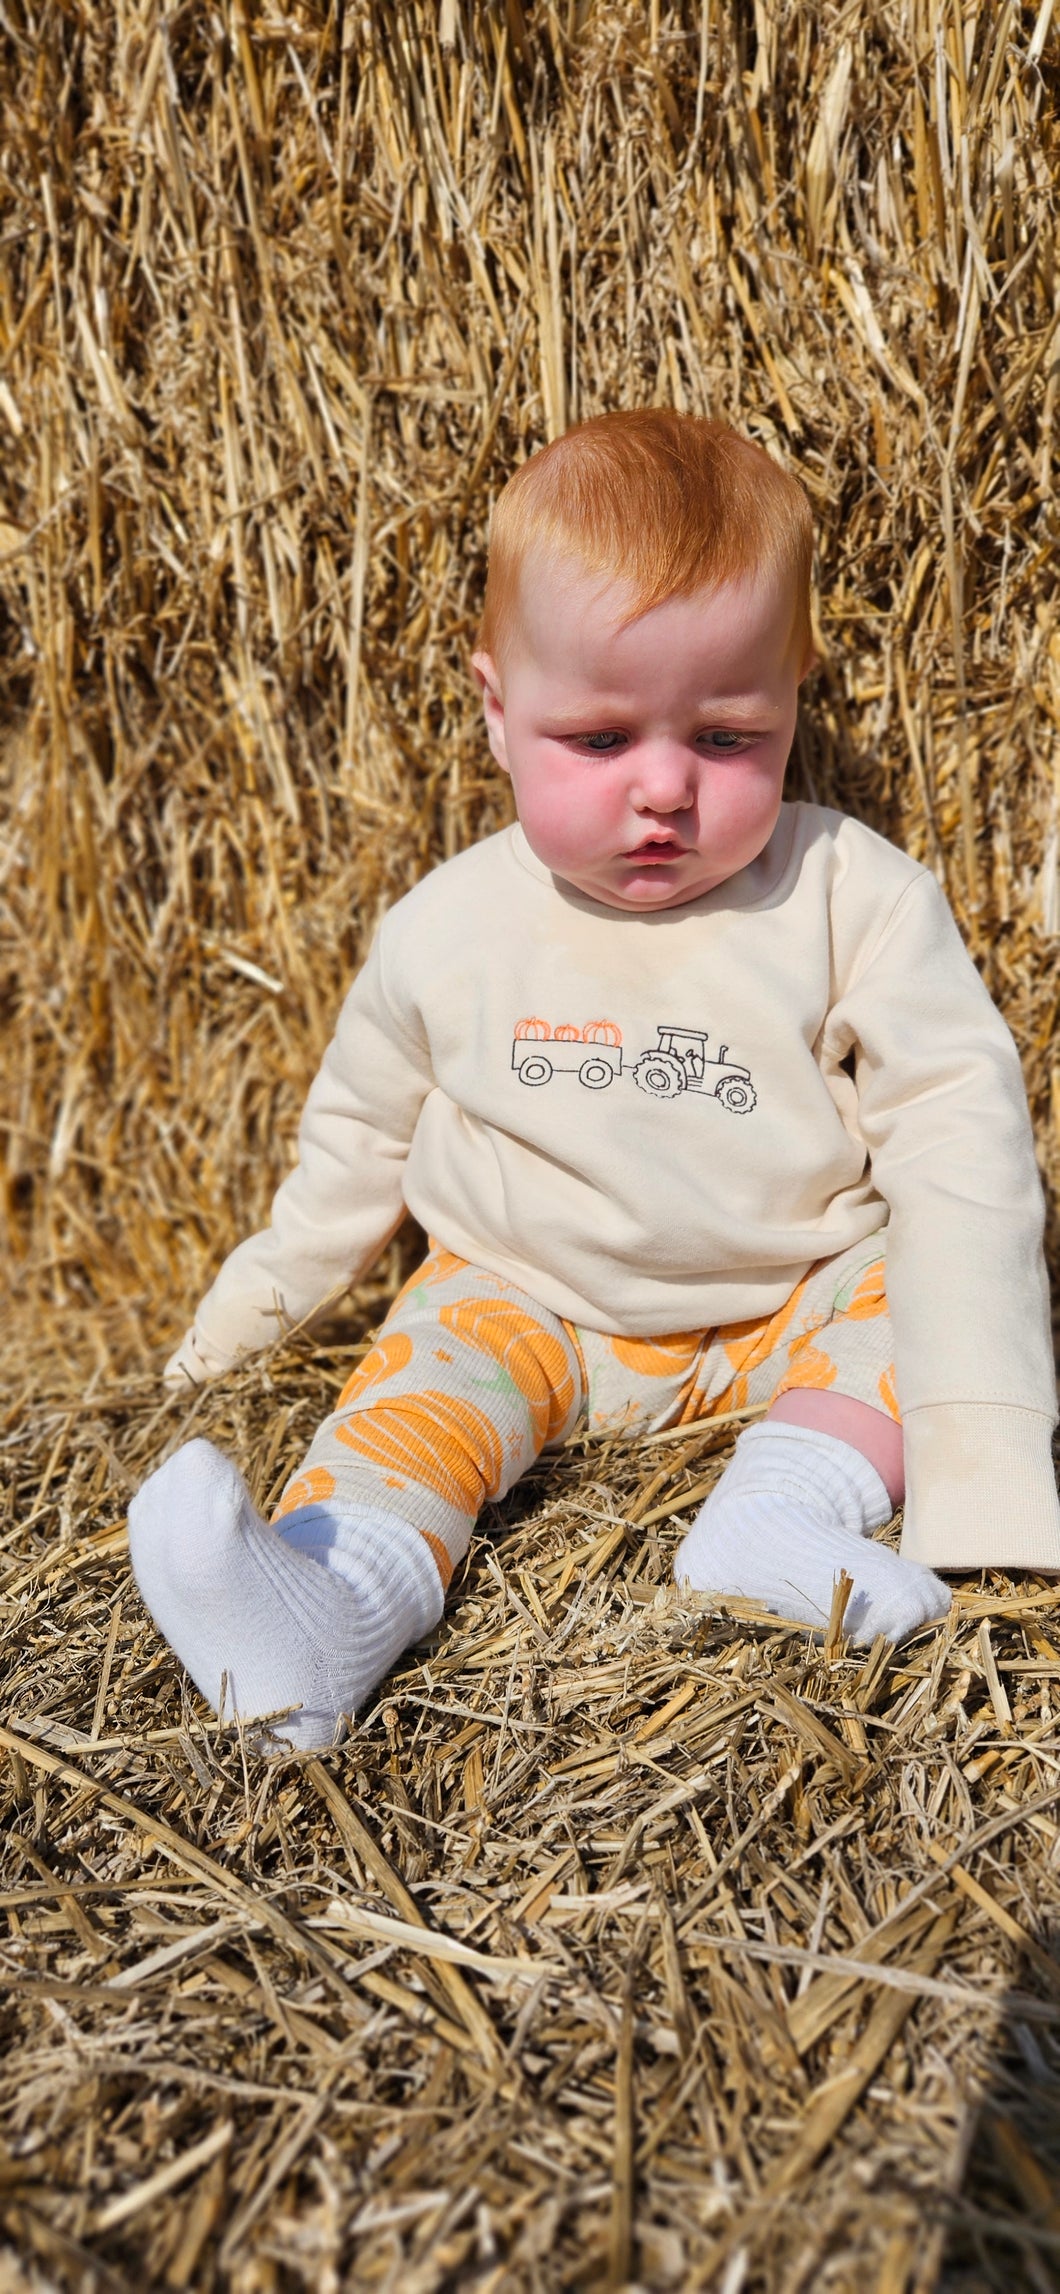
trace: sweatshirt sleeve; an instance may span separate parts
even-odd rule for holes
[[[225,1261],[166,1375],[210,1376],[269,1344],[282,1329],[298,1322],[368,1270],[404,1216],[403,1171],[416,1120],[432,1082],[426,1044],[414,1018],[397,1010],[384,982],[386,922],[345,1001],[335,1033],[308,1095],[298,1132],[298,1163],[274,1196],[268,1228],[242,1242]]]
[[[1013,1041],[970,960],[943,895],[926,870],[903,893],[858,976],[833,1009],[829,1029],[838,1055],[854,1050],[859,1125],[869,1152],[875,1184],[889,1208],[887,1288],[894,1332],[897,1385],[905,1437],[907,1494],[902,1554],[937,1567],[1060,1567],[1060,1513],[1050,1447],[1057,1400],[1043,1244],[1044,1206],[1021,1070]]]

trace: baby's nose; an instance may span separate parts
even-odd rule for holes
[[[635,809],[643,811],[675,811],[687,809],[695,799],[695,766],[686,749],[675,744],[667,743],[643,749],[636,760],[631,796]]]

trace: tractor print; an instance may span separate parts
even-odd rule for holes
[[[713,1096],[731,1113],[749,1113],[756,1105],[756,1095],[747,1069],[729,1060],[727,1045],[722,1045],[715,1056],[707,1052],[708,1035],[701,1031],[659,1026],[657,1046],[641,1054],[632,1068],[633,1081],[643,1090],[657,1098],[671,1098],[686,1090]]]
[[[604,1090],[625,1071],[639,1088],[653,1098],[668,1099],[688,1091],[715,1098],[728,1112],[743,1114],[754,1110],[756,1097],[749,1070],[730,1059],[726,1044],[714,1055],[707,1050],[709,1038],[705,1031],[658,1026],[656,1045],[642,1052],[629,1066],[623,1056],[621,1031],[610,1021],[594,1021],[581,1028],[567,1023],[554,1028],[539,1018],[517,1022],[511,1063],[521,1082],[533,1088],[548,1083],[555,1073],[575,1073],[585,1089]]]

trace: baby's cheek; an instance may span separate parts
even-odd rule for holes
[[[781,780],[775,772],[751,768],[742,773],[734,773],[717,792],[717,819],[723,822],[733,836],[754,835],[762,828],[769,834],[775,822],[781,791]]]
[[[538,778],[525,792],[520,814],[531,841],[535,834],[563,853],[570,854],[597,843],[602,832],[606,831],[613,809],[605,789],[576,780],[573,775],[556,773]]]

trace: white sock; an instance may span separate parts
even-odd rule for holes
[[[851,1444],[811,1429],[772,1420],[747,1429],[738,1440],[734,1456],[676,1551],[674,1577],[699,1591],[746,1598],[779,1615],[819,1627],[828,1621],[835,1582],[843,1570],[854,1580],[843,1628],[856,1643],[868,1644],[879,1634],[896,1641],[948,1612],[950,1591],[931,1571],[872,1541],[868,1533],[889,1521],[893,1510],[885,1485],[870,1462]]]
[[[298,1707],[275,1731],[300,1748],[319,1749],[332,1744],[337,1720],[361,1703],[402,1652],[438,1621],[444,1597],[436,1564],[421,1533],[394,1513],[366,1509],[342,1516],[321,1505],[307,1507],[273,1527],[259,1517],[238,1471],[212,1444],[199,1438],[183,1446],[142,1486],[129,1509],[129,1544],[134,1575],[149,1612],[203,1694],[219,1709],[222,1675],[227,1675],[226,1712],[249,1718]]]

